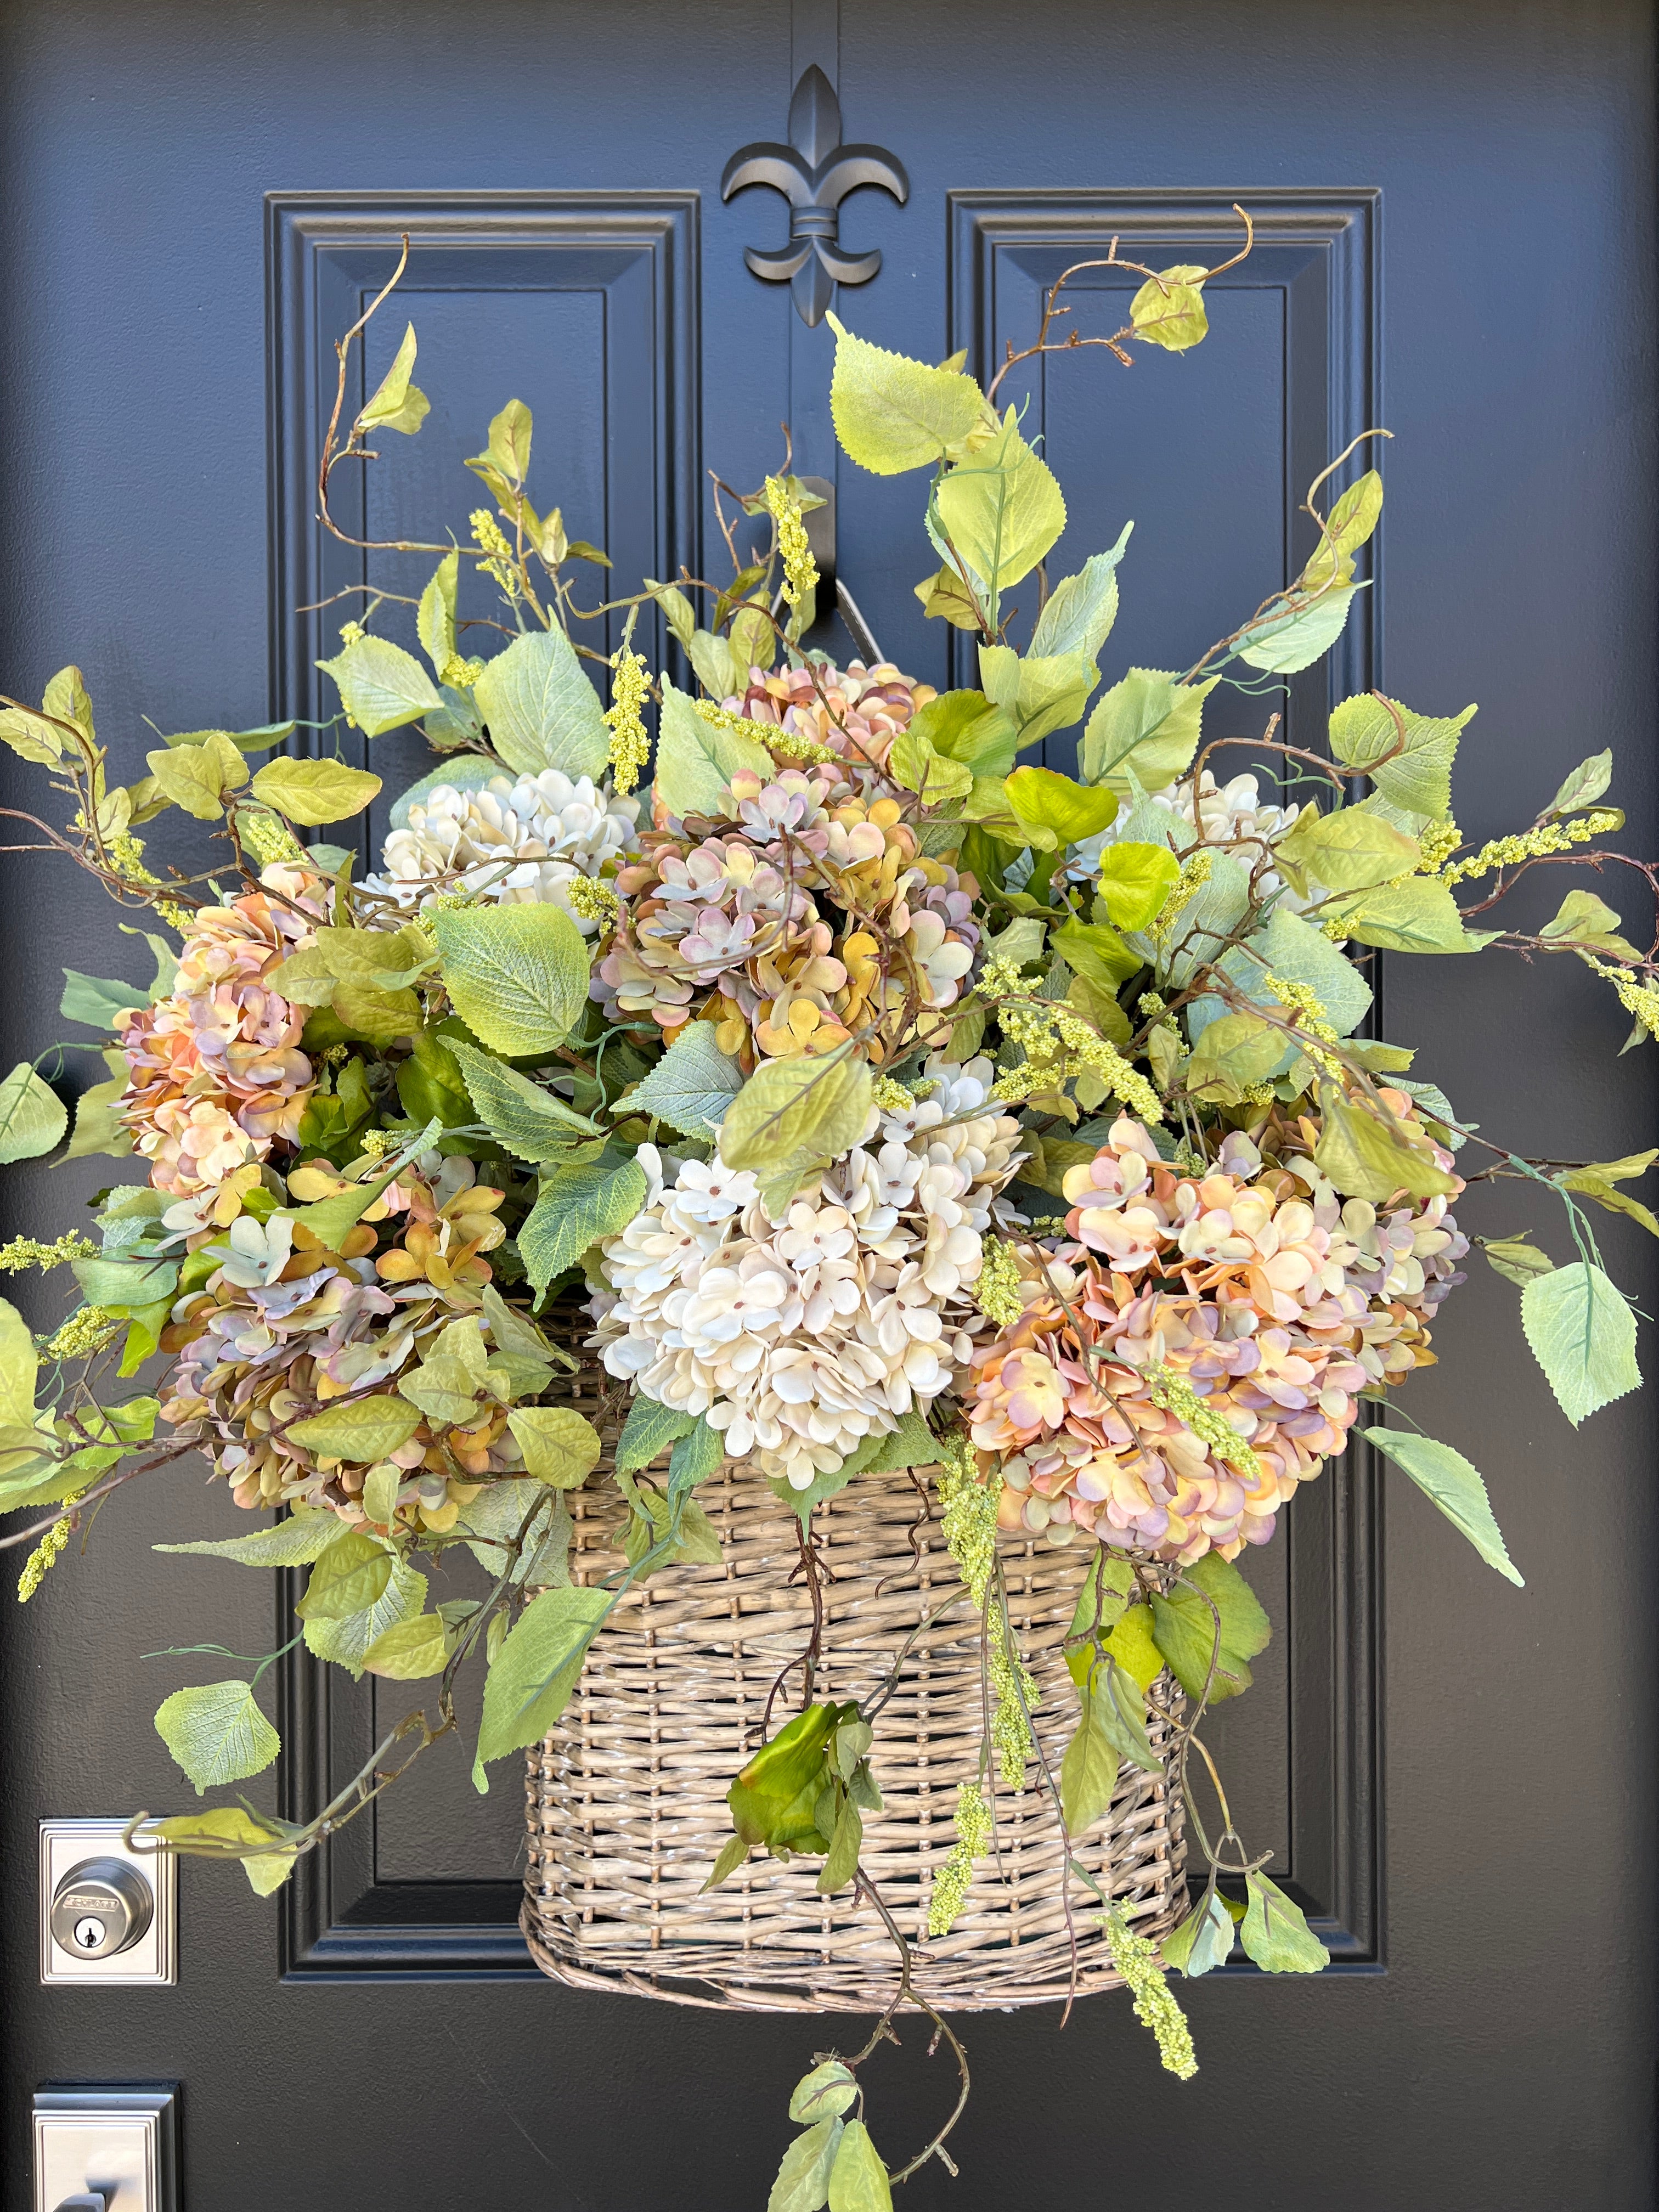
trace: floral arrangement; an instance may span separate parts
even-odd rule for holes
[[[106,1074],[64,1109],[63,1048],[0,1084],[0,1160],[106,1154],[124,1164],[82,1231],[6,1245],[0,1268],[69,1268],[79,1301],[44,1337],[0,1301],[0,1509],[21,1515],[23,1600],[133,1479],[200,1452],[236,1506],[282,1517],[167,1548],[309,1569],[298,1632],[323,1661],[434,1686],[339,1801],[303,1828],[240,1802],[145,1824],[140,1840],[240,1860],[262,1893],[453,1722],[458,1670],[487,1668],[475,1777],[546,1733],[618,1597],[643,1575],[715,1556],[696,1487],[729,1455],[757,1468],[801,1521],[861,1471],[921,1487],[984,1624],[987,1735],[928,1924],[942,1936],[994,1849],[999,1792],[1038,1790],[1070,1838],[1102,1816],[1122,1760],[1152,1766],[1148,1716],[1165,1716],[1207,1884],[1159,1948],[1099,1898],[1110,1953],[1174,2071],[1196,2063],[1169,1982],[1244,1953],[1267,1972],[1316,1971],[1325,1952],[1221,1811],[1212,1842],[1187,1767],[1207,1705],[1244,1689],[1269,1626],[1236,1564],[1311,1480],[1338,1480],[1356,1429],[1516,1583],[1480,1473],[1393,1407],[1471,1249],[1452,1209],[1470,1181],[1512,1181],[1561,1203],[1573,1255],[1560,1261],[1521,1234],[1482,1247],[1521,1292],[1521,1325],[1570,1421],[1638,1387],[1634,1314],[1600,1260],[1593,1208],[1659,1224],[1626,1188],[1656,1157],[1574,1164],[1525,1158],[1466,1125],[1405,1048],[1369,1032],[1375,954],[1568,956],[1659,1036],[1659,965],[1582,883],[1542,928],[1506,927],[1503,902],[1537,868],[1654,868],[1609,850],[1611,756],[1585,760],[1517,832],[1470,850],[1452,815],[1452,769],[1468,721],[1370,693],[1341,702],[1317,752],[1240,720],[1243,704],[1328,652],[1348,620],[1383,490],[1349,449],[1310,492],[1313,557],[1182,674],[1129,667],[1100,689],[1129,533],[1062,579],[1043,568],[1066,522],[1061,489],[998,386],[874,348],[838,325],[832,410],[853,464],[925,476],[923,607],[977,645],[977,685],[940,692],[885,664],[804,649],[818,611],[805,489],[787,467],[722,519],[735,574],[580,604],[606,557],[530,501],[530,412],[511,401],[470,466],[490,495],[415,594],[369,591],[327,662],[342,710],[293,756],[294,725],[171,736],[118,785],[77,668],[0,714],[0,738],[41,770],[62,817],[11,816],[141,915],[155,972],[144,986],[67,971],[64,1017],[97,1033]],[[862,1812],[879,1805],[880,1744],[856,1707],[805,1704],[734,1778],[720,1881],[757,1850],[824,1856],[823,1886],[888,1916],[859,1852]],[[1036,1744],[998,1559],[1006,1540],[1076,1555],[1075,1734],[1056,1773]],[[854,2107],[864,2052],[807,2076],[775,2204],[886,2203],[890,2177]],[[246,1781],[278,1756],[254,1674],[167,1696],[155,1725],[198,1790]],[[398,802],[376,869],[313,833],[362,814],[380,780],[337,757],[341,724],[368,737],[418,722],[443,758]],[[1185,349],[1206,336],[1203,269],[1150,270],[1111,349]],[[629,1515],[626,1571],[590,1589],[570,1582],[568,1492],[615,1482]],[[412,325],[386,379],[325,453],[321,490],[380,434],[420,429]],[[551,1389],[586,1348],[615,1384],[616,1448]],[[203,823],[207,865],[154,872],[139,831],[170,808]],[[434,1604],[421,1560],[465,1545],[487,1571],[483,1595]],[[1021,761],[1041,739],[1081,725],[1076,776]],[[679,678],[635,649],[636,616],[660,609]],[[627,612],[615,653],[583,643],[583,623]],[[1030,355],[1060,349],[1061,278]]]

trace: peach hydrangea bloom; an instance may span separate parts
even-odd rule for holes
[[[1213,1547],[1227,1558],[1271,1536],[1279,1508],[1346,1444],[1360,1396],[1431,1360],[1426,1323],[1468,1246],[1442,1198],[1379,1209],[1337,1194],[1309,1158],[1291,1152],[1271,1166],[1242,1133],[1228,1135],[1210,1172],[1189,1172],[1162,1161],[1146,1127],[1125,1115],[1094,1160],[1066,1173],[1068,1243],[1027,1280],[1022,1318],[974,1358],[977,1379],[970,1425],[975,1446],[1002,1462],[1002,1521],[1063,1543],[1082,1535],[1188,1565]],[[1405,1094],[1386,1095],[1403,1119],[1414,1110]],[[1304,1123],[1291,1136],[1311,1149],[1316,1130]]]
[[[276,1139],[294,1145],[314,1077],[311,1063],[298,1046],[307,1010],[289,1004],[265,979],[290,955],[314,940],[316,927],[327,921],[331,889],[325,879],[303,866],[278,863],[264,870],[258,891],[198,914],[184,945],[173,990],[166,999],[118,1016],[117,1024],[131,1075],[120,1109],[155,1187],[179,1199],[217,1185],[249,1161],[264,1161]]]

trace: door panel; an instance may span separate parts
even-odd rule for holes
[[[1307,480],[1361,428],[1386,424],[1389,510],[1345,659],[1294,684],[1291,730],[1306,739],[1330,698],[1376,680],[1429,712],[1482,702],[1459,767],[1459,820],[1479,838],[1533,812],[1577,757],[1611,743],[1636,846],[1653,845],[1653,34],[1641,0],[1484,0],[1359,10],[1203,0],[1109,10],[1069,0],[1014,15],[978,0],[727,0],[693,11],[658,0],[210,9],[199,0],[20,0],[0,18],[4,203],[0,670],[20,696],[74,657],[131,772],[161,728],[319,712],[313,665],[352,606],[301,612],[365,575],[314,524],[311,482],[333,387],[333,346],[411,235],[410,276],[370,336],[370,385],[412,317],[434,414],[339,505],[377,536],[465,522],[489,415],[515,392],[537,411],[532,494],[613,554],[619,581],[714,561],[706,469],[752,484],[793,427],[799,466],[837,480],[840,567],[890,656],[929,682],[950,681],[951,644],[910,595],[928,564],[915,479],[874,479],[836,458],[826,406],[831,338],[742,263],[787,225],[775,193],[718,194],[732,150],[784,133],[791,87],[809,59],[837,82],[848,137],[888,147],[909,171],[908,202],[863,191],[842,209],[842,242],[884,263],[837,311],[861,336],[934,359],[967,344],[979,369],[1031,334],[1042,286],[1110,240],[1153,265],[1231,251],[1236,199],[1258,218],[1257,252],[1214,288],[1206,347],[1122,372],[1099,349],[1020,379],[1071,503],[1065,552],[1093,552],[1135,520],[1108,665],[1186,666],[1304,557]],[[1316,1915],[1340,1964],[1317,1981],[1276,1983],[1237,1968],[1186,1989],[1202,2073],[1170,2082],[1123,2002],[966,2023],[976,2084],[953,2185],[934,2168],[906,2185],[909,2205],[1066,2207],[1102,2191],[1282,2207],[1632,2208],[1652,2200],[1654,1648],[1651,1401],[1625,1401],[1573,1436],[1519,1346],[1510,1286],[1480,1271],[1448,1306],[1411,1412],[1483,1466],[1527,1590],[1510,1591],[1358,1455],[1303,1491],[1250,1574],[1277,1627],[1253,1693],[1219,1717],[1248,1832]],[[33,1829],[39,1816],[179,1808],[189,1796],[149,1723],[183,1662],[135,1658],[187,1635],[255,1653],[286,1638],[287,1598],[262,1578],[145,1549],[227,1526],[224,1498],[187,1471],[113,1500],[88,1552],[0,1621],[5,1730],[7,2080],[0,2207],[27,2204],[26,2099],[40,2080],[179,2078],[187,2203],[272,2212],[312,2193],[429,2212],[527,2197],[562,2212],[762,2204],[784,2136],[787,2090],[833,2030],[568,1993],[527,1972],[514,1924],[521,1801],[508,1765],[481,1800],[444,1747],[270,1905],[218,1868],[182,1867],[179,1988],[105,1995],[33,1986]],[[1582,980],[1444,960],[1382,977],[1383,1034],[1416,1045],[1462,1111],[1530,1151],[1614,1156],[1652,1140],[1655,1055],[1614,1060],[1623,1024]],[[106,902],[46,861],[5,859],[8,1064],[56,1035],[60,962],[116,974],[132,958]],[[287,1808],[322,1802],[404,1699],[291,1668],[282,1689]],[[921,2142],[948,2090],[913,2035],[871,2085],[878,2140]],[[10,1170],[4,1234],[70,1229],[102,1171]],[[1616,1221],[1604,1240],[1620,1280],[1656,1312],[1652,1244]],[[1079,287],[1079,323],[1113,327],[1127,289],[1102,271]],[[1549,1224],[1483,1192],[1466,1209],[1485,1234]],[[398,735],[374,747],[391,792],[427,760]],[[1256,732],[1273,702],[1230,697],[1229,733]],[[404,591],[429,573],[426,555],[373,571]],[[56,1295],[9,1278],[44,1323]],[[35,796],[8,757],[3,803]]]

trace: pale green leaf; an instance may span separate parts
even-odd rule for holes
[[[1561,816],[1588,808],[1604,795],[1612,781],[1613,757],[1611,750],[1606,750],[1582,762],[1562,783],[1548,811],[1548,817]]]
[[[937,511],[951,552],[996,594],[1018,582],[1048,555],[1066,526],[1066,504],[1053,471],[1020,435],[1016,412],[1010,407],[997,434],[939,482],[935,494]]]
[[[345,646],[334,659],[316,664],[334,679],[349,719],[370,738],[443,708],[442,697],[420,663],[403,648],[385,639],[367,635]],[[149,764],[155,770],[154,755]]]
[[[1419,1199],[1452,1194],[1455,1181],[1434,1164],[1427,1138],[1402,1121],[1390,1126],[1368,1107],[1328,1093],[1322,1101],[1322,1126],[1314,1154],[1316,1163],[1339,1192],[1382,1206],[1402,1191]]]
[[[68,1112],[55,1093],[27,1061],[21,1061],[0,1084],[0,1165],[40,1156],[54,1149],[68,1128]]]
[[[465,1316],[448,1323],[429,1346],[420,1364],[399,1376],[398,1392],[436,1424],[469,1424],[477,1416],[479,1398],[489,1387],[486,1349],[477,1317]]]
[[[965,763],[938,753],[924,735],[907,728],[894,738],[887,765],[890,775],[903,787],[917,793],[927,805],[965,797],[973,788],[974,771]]]
[[[230,738],[220,732],[207,732],[199,744],[177,746],[164,745],[146,756],[151,774],[167,797],[199,819],[213,820],[223,813],[223,794],[240,788],[248,780],[246,760]]]
[[[318,1658],[346,1667],[356,1678],[363,1673],[367,1655],[393,1625],[421,1614],[429,1589],[425,1575],[400,1561],[394,1565],[385,1589],[372,1606],[339,1619],[320,1617],[306,1620],[303,1632],[307,1649]]]
[[[1304,873],[1329,891],[1359,892],[1386,885],[1416,868],[1422,856],[1419,842],[1376,815],[1356,808],[1344,808],[1323,817],[1315,805],[1303,808],[1291,830],[1274,846],[1276,860],[1281,857],[1294,881]],[[1462,923],[1454,924],[1461,939]]]
[[[1529,1280],[1522,1291],[1522,1325],[1528,1341],[1567,1418],[1577,1426],[1600,1407],[1641,1387],[1641,1377],[1635,1354],[1636,1316],[1626,1299],[1600,1267],[1577,1261]]]
[[[644,1170],[632,1159],[611,1169],[598,1164],[562,1170],[543,1182],[537,1203],[519,1232],[518,1245],[529,1279],[538,1291],[576,1263],[596,1240],[619,1233],[636,1216],[644,1202],[647,1186]]]
[[[1415,875],[1402,882],[1360,893],[1333,909],[1346,933],[1360,943],[1395,951],[1446,954],[1479,951],[1491,939],[1492,933],[1468,930],[1449,888],[1442,880]]]
[[[32,1431],[35,1421],[35,1395],[39,1359],[31,1334],[18,1310],[9,1302],[0,1297],[0,1426]]]
[[[1309,1929],[1302,1911],[1259,1869],[1247,1876],[1247,1910],[1238,1934],[1247,1954],[1258,1967],[1267,1972],[1317,1972],[1329,1963],[1329,1953]]]
[[[298,1507],[273,1526],[239,1537],[153,1546],[156,1552],[219,1557],[256,1568],[293,1566],[314,1563],[345,1532],[333,1512]]]
[[[1383,485],[1380,476],[1375,469],[1367,471],[1339,497],[1328,517],[1325,530],[1300,579],[1299,589],[1308,592],[1322,591],[1330,581],[1345,582],[1352,575],[1355,552],[1372,536],[1383,506]]]
[[[892,2201],[888,2173],[875,2149],[866,2125],[860,2120],[843,2123],[843,2131],[830,2178],[829,2212],[891,2212]]]
[[[1126,840],[1107,845],[1101,853],[1096,885],[1111,925],[1133,931],[1148,927],[1164,907],[1180,875],[1180,865],[1167,847]]]
[[[246,1680],[234,1680],[208,1686],[182,1689],[166,1698],[155,1714],[155,1726],[172,1755],[201,1796],[209,1789],[261,1773],[281,1752],[281,1738],[257,1704],[252,1688]]]
[[[408,1441],[420,1424],[420,1411],[398,1395],[382,1392],[362,1398],[337,1401],[317,1413],[290,1425],[286,1433],[291,1440],[318,1457],[365,1463],[385,1458]]]
[[[822,2212],[829,2200],[830,2180],[843,2132],[843,2121],[833,2116],[805,2128],[786,2149],[769,2194],[766,2212]],[[736,1847],[739,1864],[749,1848],[735,1835],[727,1848]]]
[[[836,1158],[860,1142],[872,1111],[872,1076],[868,1063],[848,1054],[769,1060],[757,1069],[727,1110],[721,1133],[721,1156],[730,1167],[759,1169],[792,1152],[811,1149]]]
[[[1394,805],[1409,814],[1442,822],[1451,811],[1450,774],[1462,732],[1477,710],[1473,704],[1455,717],[1436,718],[1419,714],[1378,693],[1358,695],[1343,702],[1332,713],[1329,727],[1332,753],[1339,762],[1359,773],[1370,774],[1377,791]]]
[[[1160,1949],[1165,1967],[1178,1969],[1189,1978],[1197,1978],[1226,1963],[1235,1943],[1236,1929],[1232,1917],[1218,1895],[1212,1889],[1174,1931],[1164,1938]]]
[[[618,1111],[655,1116],[687,1136],[705,1137],[719,1127],[731,1102],[743,1087],[744,1079],[738,1061],[718,1047],[713,1024],[693,1020],[680,1029],[664,1057],[621,1103]]]
[[[532,1601],[506,1638],[487,1677],[473,1778],[481,1794],[487,1790],[484,1765],[539,1741],[559,1717],[575,1685],[585,1652],[616,1601],[610,1591],[570,1585],[544,1592]]]
[[[550,767],[573,779],[603,777],[609,759],[609,735],[599,700],[564,631],[556,627],[523,635],[485,665],[472,693],[495,750],[514,772],[533,775]]]
[[[587,1004],[589,954],[580,933],[568,916],[551,903],[514,903],[476,908],[438,910],[431,919],[441,959],[444,982],[457,1013],[483,1044],[500,1053],[515,1056],[551,1051],[564,1041]]]
[[[1049,593],[1033,631],[1029,651],[1033,658],[1079,653],[1095,661],[1115,620],[1119,592],[1116,568],[1125,551],[1133,525],[1127,524],[1115,545],[1108,551],[1091,557],[1079,574],[1061,580]]]
[[[117,1017],[122,1013],[140,1009],[149,1002],[146,988],[121,981],[96,978],[67,968],[63,970],[66,983],[58,1011],[64,1018],[108,1033],[114,1028]]]
[[[1272,611],[1251,626],[1234,650],[1247,665],[1272,673],[1290,674],[1308,667],[1332,647],[1343,632],[1355,593],[1366,586],[1352,585],[1334,586],[1316,598],[1282,598]]]
[[[1531,1243],[1525,1237],[1501,1239],[1477,1239],[1489,1263],[1499,1275],[1523,1287],[1536,1277],[1551,1272],[1555,1265],[1547,1254]]]
[[[831,411],[838,440],[853,461],[872,472],[886,475],[903,472],[963,453],[973,434],[990,429],[993,419],[977,385],[967,376],[886,351],[850,333],[832,313],[829,318],[837,340],[831,388]]]
[[[375,1639],[364,1652],[364,1671],[385,1679],[398,1680],[423,1679],[439,1674],[447,1662],[451,1642],[441,1618],[437,1613],[423,1613],[396,1622]]]
[[[282,758],[268,763],[252,779],[252,796],[294,822],[314,827],[342,821],[362,813],[382,788],[380,777],[332,760]]]
[[[456,653],[456,611],[459,574],[459,550],[452,550],[441,562],[422,592],[417,611],[416,626],[421,644],[440,679]]]
[[[410,381],[416,356],[416,337],[412,322],[409,324],[391,367],[356,420],[363,431],[383,428],[411,435],[418,430],[429,409],[429,400]]]
[[[1253,1678],[1248,1662],[1265,1649],[1272,1633],[1267,1617],[1237,1569],[1213,1552],[1181,1571],[1181,1579],[1166,1595],[1152,1597],[1154,1639],[1167,1664],[1189,1697],[1201,1696],[1209,1678],[1218,1613],[1220,1626],[1220,1650],[1209,1693],[1212,1702],[1238,1694],[1249,1687]]]
[[[1539,937],[1550,942],[1583,945],[1637,959],[1643,956],[1618,933],[1621,917],[1595,893],[1584,889],[1569,890],[1555,916],[1539,929]]]
[[[305,1594],[295,1609],[301,1620],[341,1620],[372,1607],[388,1588],[396,1556],[380,1542],[361,1531],[349,1530],[321,1554],[313,1568]]]
[[[720,727],[699,715],[692,701],[665,677],[654,783],[655,795],[672,816],[683,819],[689,815],[719,816],[726,810],[730,776],[740,771],[753,772],[769,782],[774,773],[771,757],[763,744],[743,734]]]
[[[531,409],[514,397],[491,420],[485,453],[468,459],[465,465],[483,476],[492,471],[514,485],[522,485],[527,478],[534,422]]]
[[[517,1408],[507,1415],[508,1426],[521,1449],[526,1471],[533,1479],[561,1490],[580,1487],[598,1462],[602,1449],[600,1438],[589,1422],[573,1409],[556,1406]]]
[[[1201,267],[1179,264],[1147,280],[1135,294],[1130,305],[1130,319],[1136,336],[1171,352],[1183,351],[1200,343],[1208,331],[1207,315],[1200,286],[1208,271]]]
[[[1371,1425],[1362,1431],[1366,1440],[1408,1474],[1473,1545],[1486,1563],[1519,1588],[1524,1581],[1512,1564],[1492,1510],[1485,1483],[1477,1469],[1453,1448],[1413,1431]]]
[[[1012,715],[993,704],[981,691],[966,690],[947,692],[926,703],[912,718],[908,729],[926,739],[936,752],[969,766],[976,777],[1005,777],[1012,768],[1018,747],[1018,732]]]
[[[556,1096],[501,1060],[457,1038],[446,1040],[456,1060],[478,1115],[497,1140],[517,1157],[534,1163],[556,1162],[570,1155],[573,1146],[598,1135],[594,1124]]]
[[[800,2125],[810,2125],[827,2117],[840,2116],[857,2099],[857,2078],[842,2060],[831,2057],[819,2064],[797,2084],[789,2099],[788,2117]]]
[[[651,1465],[665,1449],[697,1426],[697,1417],[664,1405],[638,1392],[629,1402],[629,1412],[613,1458],[617,1473],[630,1473]]]
[[[1197,685],[1183,686],[1170,673],[1133,668],[1103,696],[1090,716],[1083,740],[1082,772],[1085,782],[1104,784],[1121,798],[1129,796],[1132,780],[1148,793],[1162,790],[1191,765],[1200,742],[1203,702],[1218,679],[1212,678]]]

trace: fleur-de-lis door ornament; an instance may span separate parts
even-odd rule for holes
[[[878,249],[858,255],[842,253],[838,244],[839,204],[854,190],[865,185],[880,186],[902,204],[908,198],[909,181],[902,165],[884,149],[872,145],[842,145],[842,117],[836,94],[816,64],[803,72],[792,97],[788,119],[789,145],[760,142],[740,149],[727,164],[720,183],[723,201],[751,185],[769,185],[787,198],[791,210],[789,246],[781,253],[746,248],[745,263],[763,281],[790,283],[797,310],[808,326],[819,324],[830,305],[834,284],[862,285],[878,274],[882,257]]]

